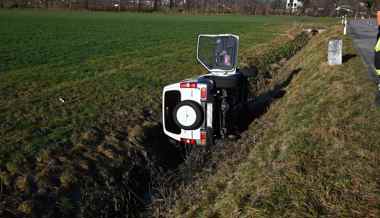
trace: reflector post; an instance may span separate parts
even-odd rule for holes
[[[180,88],[197,88],[197,83],[195,82],[181,82],[180,84]]]

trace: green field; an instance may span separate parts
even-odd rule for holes
[[[286,32],[296,24],[317,22],[324,24],[332,20],[297,17],[223,16],[195,16],[123,13],[83,12],[57,12],[26,10],[0,10],[0,197],[4,197],[5,206],[0,203],[0,216],[3,208],[29,214],[44,214],[54,209],[58,214],[56,207],[60,208],[59,214],[75,211],[77,203],[68,190],[74,190],[80,185],[83,197],[89,205],[80,205],[88,211],[95,211],[99,208],[107,208],[102,205],[94,206],[89,202],[96,202],[97,197],[88,197],[85,193],[95,193],[104,187],[104,193],[115,191],[115,197],[111,193],[109,199],[124,198],[116,185],[105,186],[102,182],[113,175],[118,178],[121,172],[129,172],[128,164],[136,165],[129,149],[132,143],[131,138],[137,126],[148,120],[159,121],[162,87],[168,83],[204,73],[195,58],[196,36],[201,33],[233,33],[240,36],[240,50],[244,57],[256,55],[250,52],[261,46],[268,45],[276,38],[288,39]],[[40,193],[55,193],[54,201],[36,200]],[[91,183],[94,175],[101,177],[95,185]],[[56,206],[46,206],[46,201]]]
[[[221,33],[230,32],[240,35],[242,51],[273,39],[284,30],[284,25],[288,25],[295,21],[307,21],[312,19],[285,17],[203,16],[167,16],[151,14],[67,12],[15,11],[0,11],[0,121],[0,141],[1,149],[16,149],[28,153],[37,151],[43,147],[68,143],[73,130],[92,126],[102,121],[107,121],[118,114],[139,110],[143,107],[157,108],[160,103],[160,90],[165,84],[194,75],[204,72],[195,61],[196,36],[200,33]],[[127,117],[123,122],[128,122],[131,117]],[[60,97],[66,102],[61,103]]]

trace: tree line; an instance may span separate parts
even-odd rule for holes
[[[374,12],[379,4],[380,0],[302,0],[304,6],[296,10],[286,9],[287,0],[0,0],[0,8],[35,8],[58,9],[83,10],[123,11],[172,11],[179,12],[202,13],[222,14],[231,13],[237,13],[253,15],[280,14],[310,15],[315,16],[332,16],[337,15],[336,8],[340,5],[350,6],[353,13],[361,13]]]
[[[182,12],[215,13],[230,13],[259,14],[267,14],[272,12],[275,10],[285,9],[286,0],[0,0],[0,7],[5,8],[60,8],[75,9],[98,10],[129,11],[155,11],[170,10]]]

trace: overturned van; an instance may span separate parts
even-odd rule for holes
[[[246,107],[248,91],[247,92],[248,82],[247,77],[239,72],[237,68],[238,57],[239,37],[232,34],[220,34],[218,35],[199,35],[197,46],[197,60],[207,69],[208,73],[191,79],[186,79],[177,83],[172,84],[165,86],[163,90],[162,107],[163,126],[165,134],[175,140],[183,144],[204,145],[213,144],[216,138],[224,138],[229,134],[235,134],[237,118]]]

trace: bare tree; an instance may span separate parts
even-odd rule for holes
[[[158,10],[160,2],[160,0],[154,0],[153,5],[153,10],[156,11]]]
[[[142,1],[144,0],[137,0],[137,10],[140,11],[142,10]]]
[[[285,8],[286,4],[286,1],[282,0],[273,0],[271,3],[271,8],[274,9],[281,9]],[[306,1],[312,1],[310,0],[303,0]]]

